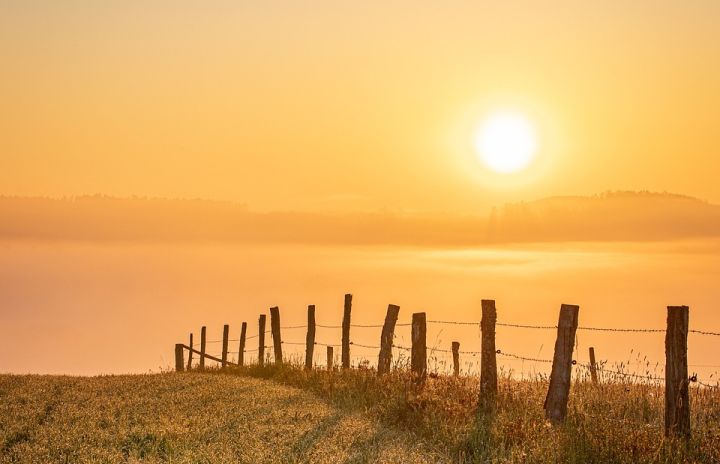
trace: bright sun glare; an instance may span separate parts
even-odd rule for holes
[[[530,164],[537,150],[537,140],[534,128],[526,118],[519,114],[506,112],[508,113],[496,113],[489,116],[481,125],[475,135],[474,143],[477,154],[482,162],[493,171],[501,173],[512,173],[521,170]]]

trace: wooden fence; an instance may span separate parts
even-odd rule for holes
[[[578,327],[579,306],[562,304],[560,310],[557,326],[539,326],[498,323],[495,300],[481,300],[482,318],[479,324],[481,332],[481,351],[460,351],[460,343],[453,340],[450,350],[434,350],[453,354],[453,375],[459,375],[459,354],[480,355],[481,368],[480,376],[479,406],[481,411],[489,411],[496,407],[497,389],[497,355],[525,360],[552,363],[544,409],[546,418],[555,425],[565,421],[570,390],[572,367],[578,365],[589,370],[592,383],[599,383],[598,370],[638,379],[665,381],[665,436],[690,437],[690,424],[689,383],[695,381],[708,388],[718,388],[699,381],[696,376],[688,377],[687,342],[689,333],[716,336],[720,333],[689,329],[689,306],[667,306],[667,329],[634,329],[587,327]],[[307,326],[281,327],[279,307],[270,308],[274,363],[281,364],[283,360],[281,329],[306,328],[305,353],[305,369],[313,369],[316,327],[341,329],[341,369],[350,369],[351,327],[382,327],[379,346],[355,345],[378,350],[377,375],[382,376],[391,371],[392,348],[409,351],[411,374],[419,385],[426,381],[427,367],[427,323],[473,325],[478,322],[440,321],[427,321],[425,312],[413,313],[411,324],[397,324],[400,307],[390,304],[383,325],[365,325],[351,324],[352,295],[346,294],[344,300],[342,326],[316,325],[314,305],[308,306]],[[602,369],[596,362],[594,347],[589,348],[590,364],[579,364],[572,358],[577,330],[625,332],[665,332],[665,378],[661,378]],[[251,338],[258,338],[258,364],[263,367],[265,360],[266,315],[261,314],[258,321],[258,335],[247,337],[247,323],[243,321],[239,343],[237,363],[228,361],[229,339],[229,325],[223,327],[222,354],[218,357],[207,353],[206,327],[201,327],[200,350],[193,347],[193,333],[189,338],[189,345],[175,344],[175,367],[177,371],[189,370],[192,366],[193,354],[199,355],[198,369],[204,369],[206,359],[218,362],[222,366],[245,366],[246,341]],[[537,359],[504,352],[495,348],[495,326],[541,329],[557,329],[553,360]],[[397,325],[411,326],[411,347],[394,345],[394,332]],[[328,344],[326,369],[333,370],[334,347]],[[189,352],[186,365],[184,357],[185,351]]]

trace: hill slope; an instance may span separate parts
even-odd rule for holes
[[[0,376],[0,462],[86,463],[93,462],[253,463],[324,462],[443,462],[446,458],[429,451],[413,435],[384,427],[361,415],[336,409],[309,393],[272,382],[237,376],[161,374],[157,375],[81,378],[41,376]]]

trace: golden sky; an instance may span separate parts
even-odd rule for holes
[[[303,2],[171,1],[5,1],[0,4],[0,194],[61,196],[94,193],[223,199],[242,202],[257,210],[434,211],[482,212],[501,202],[564,194],[591,194],[610,189],[673,191],[720,202],[720,149],[716,126],[720,118],[720,1],[682,1],[336,2]],[[470,146],[474,128],[486,114],[498,108],[518,109],[536,124],[540,140],[539,160],[525,172],[510,179],[485,174]]]
[[[0,359],[0,372],[143,372],[172,364],[172,346],[205,323],[213,334],[230,322],[234,335],[243,320],[254,329],[258,314],[277,304],[287,325],[302,324],[307,304],[317,304],[319,321],[337,323],[344,292],[355,293],[354,322],[378,324],[389,302],[400,305],[403,323],[416,311],[427,311],[429,319],[479,320],[480,299],[495,298],[504,322],[554,325],[560,303],[579,304],[581,326],[663,328],[666,305],[689,304],[692,328],[718,330],[720,207],[681,196],[621,193],[585,198],[538,199],[559,195],[592,195],[609,190],[675,192],[720,204],[720,137],[720,4],[719,0],[383,2],[0,0],[0,339],[21,354]],[[504,110],[525,116],[537,135],[538,156],[525,170],[512,174],[490,173],[472,148],[481,121]],[[662,361],[663,337],[613,337],[581,335],[579,351],[593,343],[602,359],[621,361],[639,352]],[[543,358],[549,356],[554,335],[507,332],[498,334],[499,349]],[[693,335],[690,340],[690,365],[716,364],[717,341]],[[433,346],[446,347],[458,339],[467,350],[478,344],[476,326],[466,333],[428,331]],[[69,201],[9,197],[96,195],[119,197],[199,198],[223,202],[85,198]],[[374,344],[379,334],[370,331],[352,335],[360,343]],[[319,334],[328,342],[337,341],[338,331]]]

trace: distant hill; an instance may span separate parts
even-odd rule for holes
[[[228,202],[201,200],[181,200],[134,198],[121,199],[103,196],[84,196],[67,199],[0,197],[0,237],[19,239],[49,239],[95,241],[160,241],[249,242],[337,244],[407,244],[411,245],[448,244],[474,244],[480,232],[485,229],[486,218],[404,216],[380,213],[363,213],[335,215],[301,212],[280,212],[262,213],[249,211],[244,205]]]
[[[535,201],[507,204],[484,216],[418,215],[403,215],[387,213],[359,213],[340,215],[300,212],[283,212],[263,213],[249,211],[246,206],[231,202],[87,196],[63,199],[0,197],[0,238],[11,239],[70,240],[89,241],[191,241],[268,243],[369,244],[472,246],[490,243],[579,241],[644,241],[720,236],[720,207],[692,197],[665,193],[637,192],[608,192],[594,196],[551,197]]]
[[[692,197],[665,193],[619,191],[587,197],[553,197],[531,202],[514,203],[494,210],[489,219],[487,239],[495,242],[518,241],[619,240],[638,241],[720,236],[720,207]]]

